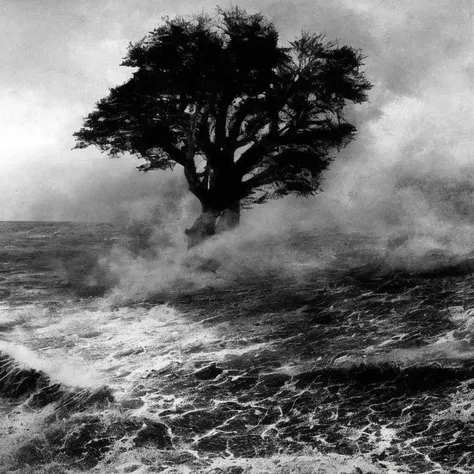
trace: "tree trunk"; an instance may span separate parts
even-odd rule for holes
[[[214,235],[237,227],[240,221],[240,203],[236,202],[230,207],[224,211],[215,209],[208,206],[202,206],[202,213],[196,220],[192,227],[185,231],[188,242],[188,250],[202,243],[210,237]]]
[[[238,201],[231,206],[223,212],[220,216],[216,226],[216,233],[224,232],[228,230],[231,230],[237,227],[240,223],[240,202]]]
[[[221,212],[213,209],[205,208],[203,205],[202,213],[196,220],[191,228],[185,230],[188,242],[188,249],[189,249],[200,244],[210,237],[215,234],[216,228],[216,221]]]

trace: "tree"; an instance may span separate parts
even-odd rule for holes
[[[322,35],[303,33],[286,47],[279,46],[277,32],[273,24],[259,14],[250,14],[238,8],[219,9],[215,18],[204,15],[187,18],[166,18],[160,26],[135,44],[131,44],[122,65],[134,68],[133,76],[122,85],[111,89],[109,95],[96,104],[96,109],[85,118],[84,125],[76,134],[76,149],[93,145],[112,156],[129,153],[145,160],[138,170],[171,169],[178,165],[182,167],[191,192],[201,201],[202,213],[187,233],[189,248],[219,231],[238,225],[241,208],[290,194],[313,195],[319,191],[323,173],[338,150],[353,140],[356,128],[344,119],[343,113],[348,103],[361,103],[367,100],[367,92],[371,86],[360,70],[364,57],[360,51],[325,40]]]

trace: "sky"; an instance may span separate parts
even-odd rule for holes
[[[374,86],[368,103],[356,107],[348,113],[359,130],[357,140],[338,155],[325,179],[323,194],[308,200],[290,199],[250,212],[248,216],[278,216],[291,214],[293,220],[311,225],[314,215],[321,213],[351,228],[382,231],[389,227],[419,228],[434,235],[450,233],[461,226],[471,229],[474,218],[474,162],[472,155],[474,131],[473,81],[474,73],[473,6],[471,0],[278,0],[233,1],[250,12],[261,12],[274,22],[283,45],[304,30],[326,34],[327,38],[362,49],[366,57],[364,71]],[[111,0],[0,0],[0,65],[0,220],[47,220],[108,221],[145,217],[159,204],[185,195],[185,186],[179,173],[140,173],[135,169],[139,162],[133,157],[111,159],[94,148],[75,150],[72,134],[81,127],[83,117],[93,110],[94,104],[108,93],[108,89],[125,81],[131,70],[119,66],[129,42],[137,41],[161,22],[161,17],[215,11],[215,1]]]

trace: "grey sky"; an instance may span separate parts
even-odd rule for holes
[[[144,202],[151,207],[160,190],[168,189],[166,177],[159,173],[140,174],[133,169],[138,163],[130,158],[112,161],[94,149],[72,151],[72,133],[81,125],[81,119],[111,87],[124,81],[129,71],[118,66],[129,42],[137,40],[158,24],[162,16],[214,10],[215,3],[207,0],[197,2],[149,0],[3,0],[0,4],[0,30],[2,37],[0,55],[0,219],[107,219],[127,209],[135,209]],[[239,6],[268,15],[276,24],[283,40],[290,40],[302,30],[325,33],[327,37],[362,49],[367,57],[366,72],[374,84],[370,103],[357,109],[355,117],[360,133],[358,141],[345,151],[328,176],[327,192],[341,201],[367,199],[356,190],[373,182],[373,173],[386,173],[382,188],[392,193],[395,172],[455,175],[470,173],[473,169],[467,158],[472,137],[473,9],[470,0],[334,0],[311,0],[279,1],[262,0],[237,2]],[[448,171],[442,161],[452,164]],[[380,193],[381,203],[388,197]]]

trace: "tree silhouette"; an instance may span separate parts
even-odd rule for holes
[[[131,78],[123,84],[110,90],[109,95],[96,104],[96,109],[85,118],[84,125],[75,135],[78,149],[93,145],[112,156],[129,153],[147,161],[137,168],[143,171],[173,169],[177,164],[183,168],[190,190],[201,202],[202,213],[187,233],[190,248],[215,233],[237,225],[241,208],[290,194],[313,195],[320,189],[321,175],[334,157],[334,153],[353,140],[356,128],[344,119],[343,113],[348,103],[361,103],[367,100],[367,92],[371,86],[360,70],[364,58],[359,50],[329,42],[322,35],[303,33],[286,47],[280,47],[275,26],[260,14],[250,14],[238,8],[219,9],[215,18],[204,15],[187,18],[164,19],[162,25],[131,46],[122,64],[135,69]]]

